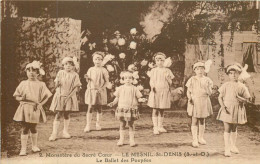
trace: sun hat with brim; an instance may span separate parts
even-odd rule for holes
[[[234,70],[240,72],[242,72],[242,67],[239,63],[235,63],[237,64],[233,64],[228,66],[227,65],[226,72],[228,75],[229,71]]]

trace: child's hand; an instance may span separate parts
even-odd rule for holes
[[[41,103],[38,103],[37,106],[38,107],[33,109],[35,110],[33,111],[40,110],[43,108]]]
[[[108,104],[107,105],[107,106],[112,107],[114,106],[114,103],[112,102]]]
[[[85,77],[87,82],[91,80],[86,73],[84,76],[84,79]]]
[[[143,102],[143,103],[147,101],[147,99],[145,98],[140,98],[139,97],[138,102]]]
[[[188,100],[190,104],[194,105],[194,103],[192,99],[190,99]]]
[[[230,114],[230,112],[228,111],[226,106],[221,106],[222,111],[223,110],[228,114]]]

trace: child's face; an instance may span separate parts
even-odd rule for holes
[[[238,71],[229,71],[228,75],[230,80],[233,81],[237,81],[240,74]]]
[[[194,71],[195,71],[196,75],[200,76],[204,75],[205,71],[205,68],[203,67],[196,67]]]
[[[155,62],[158,67],[162,67],[164,63],[165,59],[163,58],[157,57],[159,58],[155,58]]]
[[[38,76],[39,75],[37,70],[32,68],[28,68],[26,71],[28,79],[31,80],[36,80]]]
[[[64,63],[64,70],[69,72],[73,70],[72,69],[75,67],[69,62],[65,62],[67,63]]]
[[[100,57],[94,57],[93,60],[93,64],[94,62],[95,66],[101,66],[102,64],[103,59]]]
[[[133,76],[131,75],[126,75],[125,77],[124,75],[124,80],[125,84],[132,84],[133,82]]]

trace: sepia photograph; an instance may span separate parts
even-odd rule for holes
[[[4,164],[83,164],[108,164],[127,163],[142,164],[205,163],[209,164],[226,163],[260,163],[260,30],[259,0],[241,1],[208,0],[204,1],[180,0],[147,1],[135,0],[103,0],[99,1],[91,0],[68,1],[64,0],[1,0],[1,115],[1,151],[0,162]]]

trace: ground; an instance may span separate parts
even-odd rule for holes
[[[68,159],[66,158],[43,158],[51,154],[55,156],[62,153],[73,154],[80,154],[79,158],[72,157],[76,159],[88,160],[88,163],[96,163],[96,160],[105,160],[105,158],[99,158],[97,153],[112,154],[113,158],[120,160],[126,153],[137,152],[151,152],[154,157],[133,157],[137,159],[145,159],[150,160],[154,163],[161,162],[161,160],[168,162],[174,162],[178,161],[183,163],[188,162],[211,162],[215,161],[232,162],[234,163],[243,161],[247,163],[251,163],[260,159],[260,139],[259,126],[251,126],[247,124],[238,127],[238,136],[237,145],[241,154],[234,154],[231,158],[224,157],[223,124],[215,119],[217,114],[216,111],[212,117],[207,119],[205,138],[208,145],[202,145],[198,148],[191,147],[191,141],[192,137],[190,131],[190,125],[191,121],[185,111],[169,111],[165,113],[165,119],[164,124],[168,132],[158,135],[153,135],[152,130],[151,111],[147,109],[142,112],[141,117],[136,123],[136,140],[137,146],[132,148],[128,144],[128,135],[125,141],[125,145],[119,148],[116,144],[119,137],[118,129],[119,125],[114,116],[113,110],[108,110],[104,111],[101,123],[103,130],[99,131],[95,131],[95,116],[94,114],[91,128],[94,130],[89,133],[84,133],[83,131],[85,124],[85,112],[73,113],[71,116],[70,132],[72,139],[59,139],[54,142],[49,142],[48,139],[52,130],[53,115],[49,115],[47,123],[38,125],[39,137],[38,145],[42,150],[41,154],[31,152],[31,141],[28,142],[28,156],[24,157],[18,156],[20,147],[20,127],[18,123],[10,123],[8,127],[8,137],[2,157],[6,163],[18,160],[31,160],[41,159],[53,161]],[[97,157],[84,157],[93,153]],[[189,153],[199,156],[192,156],[185,157]],[[60,132],[64,126],[60,126]],[[141,163],[137,161],[134,163]],[[150,163],[144,161],[143,163]],[[205,154],[207,156],[201,156]],[[108,163],[114,163],[111,161]]]

